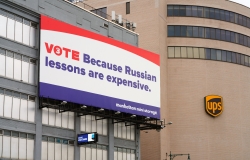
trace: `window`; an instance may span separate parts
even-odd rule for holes
[[[173,57],[168,57],[171,58],[189,58],[193,59],[193,58],[197,59],[201,59],[214,60],[227,62],[234,63],[250,67],[250,58],[248,55],[227,51],[216,49],[207,48],[187,47],[168,47],[168,49],[173,48]],[[117,134],[115,131],[115,137],[120,136],[121,138],[126,135],[121,133],[125,133],[125,130],[122,129],[122,125],[117,125],[119,126],[115,126],[115,130],[120,127],[120,131],[118,130]]]
[[[179,16],[179,5],[175,5],[174,8],[174,16]]]
[[[87,144],[80,147],[80,159],[83,160],[107,160],[108,158],[108,154],[107,149],[108,151],[108,146],[101,145],[97,144],[98,145],[94,144]]]
[[[175,26],[175,35],[176,37],[180,37],[180,26]]]
[[[229,11],[225,11],[225,20],[229,22],[230,22],[230,18]]]
[[[170,58],[174,58],[174,47],[168,47],[168,57]]]
[[[8,90],[2,89],[0,89],[0,116],[26,121],[34,122],[35,120],[35,101],[30,98],[31,96],[25,95],[27,94],[22,94],[17,92],[13,92]]]
[[[168,37],[174,37],[174,26],[168,26]]]
[[[223,21],[225,21],[225,14],[224,10],[220,10],[220,19]]]
[[[200,38],[204,38],[204,27],[199,27],[199,36]]]
[[[211,60],[216,60],[217,59],[216,50],[215,49],[211,49]]]
[[[3,134],[4,135],[0,135],[0,154],[1,152],[0,156],[1,158],[14,159],[26,159],[33,160],[34,158],[34,135],[25,133],[21,133],[12,131],[2,130]]]
[[[192,27],[188,26],[187,29],[187,37],[192,37]]]
[[[197,10],[197,6],[192,6],[192,15],[193,17],[197,17],[198,15]]]
[[[74,121],[75,117],[74,116],[74,112],[67,112],[59,113],[59,110],[54,109],[50,108],[49,109],[45,108],[43,108],[42,115],[42,123],[46,125],[49,125],[63,128],[74,129]]]
[[[250,37],[237,33],[226,30],[224,30],[213,28],[208,28],[193,26],[168,26],[168,33],[171,35],[168,37],[173,37],[171,36],[178,37],[185,37],[202,38],[213,39],[225,41],[239,44],[243,45],[247,47],[250,47]],[[7,74],[10,76],[12,76],[12,69],[9,70],[11,71]],[[13,57],[12,53],[7,56],[12,57]],[[172,33],[173,31],[174,33],[174,34]],[[12,62],[7,62],[10,63]],[[1,73],[1,69],[0,71]]]
[[[191,6],[186,6],[186,16],[192,16],[192,10]]]
[[[1,20],[0,29],[0,36],[9,38],[9,39],[28,45],[32,47],[35,47],[36,45],[36,34],[37,24],[28,20],[26,20],[21,17],[15,15],[6,11],[2,10],[0,10],[0,22]]]
[[[134,141],[135,139],[135,126],[128,122],[119,122],[115,120],[114,121],[114,137],[125,139],[131,140]]]
[[[178,16],[201,17],[219,20],[225,21],[238,24],[242,26],[250,28],[250,18],[236,13],[225,10],[215,8],[211,8],[198,6],[185,6],[173,5],[169,5],[168,4],[167,9],[168,16]]]
[[[172,5],[168,5],[167,8],[167,15],[169,16],[173,16],[173,6]]]
[[[130,14],[130,2],[126,2],[126,14]]]
[[[203,17],[203,11],[204,13],[203,8],[203,7],[198,7],[198,17]]]
[[[215,17],[214,8],[209,8],[210,11],[208,12],[210,13],[209,17],[212,19],[216,18]]]
[[[222,39],[220,37],[220,29],[216,29],[216,39],[218,40]]]
[[[232,12],[230,12],[230,22],[234,23],[235,21],[234,13]]]
[[[89,115],[85,115],[87,116],[81,116],[81,131],[86,132],[97,132],[99,134],[103,135],[107,135],[108,129],[107,119],[102,119],[101,117]]]
[[[198,31],[199,27],[193,27],[193,37],[199,37],[199,29]]]
[[[135,150],[131,149],[122,148],[114,147],[114,160],[136,160]]]
[[[215,9],[215,19],[221,20],[220,19],[220,10],[219,9]]]
[[[44,160],[74,160],[74,144],[75,142],[71,140],[69,140],[58,138],[43,136],[42,139],[42,155],[41,159]]]
[[[36,76],[36,61],[35,59],[31,59],[25,56],[8,51],[4,50],[5,49],[0,49],[0,63],[1,61],[0,68],[0,74],[1,76],[5,76],[9,78],[19,80],[17,81],[22,81],[27,83],[36,84],[35,78]]]
[[[181,26],[181,37],[186,37],[187,36],[187,32],[186,34],[187,30],[187,27],[185,26]]]
[[[180,14],[179,12],[180,16],[186,16],[186,6],[180,6]]]

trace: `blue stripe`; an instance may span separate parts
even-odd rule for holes
[[[49,84],[40,82],[40,87],[39,96],[42,97],[48,97],[54,99],[60,100],[82,104],[97,107],[128,113],[156,118],[160,119],[160,108],[143,104],[133,102],[115,98],[101,95],[83,91],[68,88]],[[122,105],[123,103],[127,106],[131,106],[133,107],[140,108],[144,111],[132,110],[124,108],[119,107],[115,107],[117,103]],[[151,113],[144,112],[146,110],[154,111],[157,113],[154,115]]]

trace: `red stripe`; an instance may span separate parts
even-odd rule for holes
[[[154,63],[159,66],[160,66],[160,56],[157,54],[138,48],[119,41],[100,35],[86,30],[57,20],[41,15],[41,29],[43,30],[47,30],[60,32],[67,33],[84,37],[90,38],[96,40],[113,45],[114,46],[118,47],[133,53],[150,61]]]

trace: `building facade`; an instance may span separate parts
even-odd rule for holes
[[[141,155],[143,160],[159,159],[157,160],[169,159],[169,154],[190,154],[192,159],[196,160],[223,159],[249,159],[250,144],[249,141],[249,100],[248,96],[249,90],[249,67],[250,61],[249,56],[250,38],[250,9],[239,4],[225,0],[166,0],[130,0],[132,1],[112,0],[103,1],[99,0],[89,0],[83,3],[91,5],[98,9],[105,9],[109,15],[114,11],[125,19],[128,19],[137,23],[136,32],[140,33],[139,47],[151,51],[160,55],[161,59],[161,118],[174,122],[159,133],[155,131],[149,131],[149,133],[141,132]],[[223,112],[218,117],[212,117],[206,113],[204,103],[204,97],[210,95],[220,95],[223,99]],[[183,156],[176,156],[175,160],[188,158]]]
[[[41,103],[39,96],[39,68],[41,15],[49,17],[66,23],[131,45],[137,47],[138,45],[138,34],[106,19],[92,12],[75,5],[70,2],[62,0],[4,0],[0,2],[0,159],[16,159],[39,160],[112,160],[117,156],[129,160],[140,159],[140,132],[135,125],[125,125],[124,120],[120,123],[115,123],[110,119],[100,119],[100,117],[89,115],[80,116],[76,113],[71,111],[60,113],[56,109],[50,108],[41,108]],[[92,133],[94,132],[98,134],[98,142],[95,144],[77,145],[77,134]],[[75,43],[71,39],[66,43]]]

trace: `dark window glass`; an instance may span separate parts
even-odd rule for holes
[[[180,37],[180,26],[175,26],[175,37]]]
[[[244,61],[245,66],[248,66],[248,61],[249,57],[247,56],[245,56],[245,63]]]
[[[55,138],[49,137],[48,138],[50,139],[47,139],[51,142],[55,142]]]
[[[17,16],[16,17],[16,21],[19,21],[21,24],[23,21],[23,19],[21,17]]]
[[[242,54],[241,55],[241,65],[244,65],[245,56]]]
[[[4,94],[4,90],[0,88],[0,94]]]
[[[232,12],[230,12],[230,22],[234,23],[235,17],[234,18],[234,13]]]
[[[187,29],[187,37],[192,37],[192,27],[188,26]]]
[[[241,33],[240,35],[240,44],[243,45],[244,45],[244,38],[242,37],[244,37]]]
[[[248,47],[250,47],[250,37],[248,37]]]
[[[179,5],[175,5],[174,8],[174,16],[179,16]]]
[[[243,16],[243,26],[247,27],[245,26],[247,26],[246,21],[247,21],[245,16]]]
[[[180,16],[186,16],[186,6],[180,6]]]
[[[248,46],[248,44],[247,40],[248,40],[247,36],[244,36],[244,46]]]
[[[221,20],[220,19],[220,10],[219,9],[215,9],[215,19]]]
[[[30,26],[30,21],[26,19],[23,19],[23,23],[29,26]]]
[[[210,16],[208,16],[212,19],[214,19],[215,18],[214,13],[214,8],[210,8]]]
[[[220,38],[220,29],[216,29],[216,39],[219,40],[220,40],[221,36]]]
[[[203,17],[203,7],[198,7],[198,17]]]
[[[193,17],[197,17],[198,16],[197,11],[197,6],[192,6],[192,15]]]
[[[5,12],[5,11],[0,9],[0,14],[6,16],[7,18],[7,12]]]
[[[186,32],[187,28],[186,26],[181,26],[181,37],[186,37],[187,36]]]
[[[235,33],[233,32],[231,32],[231,42],[235,43]]]
[[[239,15],[239,19],[238,24],[241,25],[242,25],[242,15]]]
[[[204,38],[204,27],[199,27],[199,36],[200,38]]]
[[[63,142],[62,141],[61,139],[56,138],[56,142],[59,143]]]
[[[238,15],[239,14],[235,13],[235,23],[238,24]]]
[[[205,50],[206,54],[206,59],[211,59],[210,49],[206,48]]]
[[[247,27],[250,28],[250,18],[247,18]]]
[[[237,64],[240,64],[240,54],[238,52],[236,55]]]
[[[239,34],[237,33],[235,33],[235,43],[239,44],[239,40],[240,42],[239,38]]]
[[[168,26],[168,37],[174,37],[174,26]]]
[[[4,135],[11,136],[11,131],[8,131],[4,130]]]
[[[167,15],[169,16],[173,16],[173,6],[172,5],[168,5],[167,8]]]
[[[20,137],[23,138],[27,138],[27,134],[25,133],[20,133]],[[43,137],[42,136],[42,138],[43,138]]]
[[[192,16],[192,11],[191,6],[186,6],[186,16]]]
[[[68,140],[63,140],[62,144],[63,143],[64,144],[68,144]]]
[[[212,60],[216,60],[216,56],[217,58],[216,54],[216,50],[215,49],[211,49],[211,58]]]
[[[210,28],[205,28],[205,38],[211,39],[210,38]]]
[[[13,96],[19,98],[20,98],[20,93],[14,92],[13,91]]]
[[[0,54],[1,54],[5,55],[5,50],[0,48]]]
[[[225,14],[224,10],[220,10],[220,16],[221,20],[225,21]]]
[[[204,16],[205,18],[209,18],[209,8],[205,7],[204,10]]]
[[[236,55],[233,51],[232,53],[232,62],[235,63],[236,63]]]
[[[226,51],[222,51],[222,61],[226,61]]]
[[[5,90],[5,95],[12,96],[12,91]]]
[[[48,137],[46,136],[42,136],[42,141],[48,141]]]
[[[210,28],[211,35],[211,39],[215,39],[215,29],[214,28]]]
[[[28,100],[28,95],[25,94],[21,94],[21,98],[24,99]]]
[[[227,51],[227,62],[231,62],[231,52]]]
[[[15,137],[19,137],[19,132],[16,132],[12,131],[12,136]]]
[[[221,55],[222,57],[221,52],[221,50],[216,50],[217,56],[217,60],[220,61],[221,61]]]
[[[130,2],[126,2],[126,14],[130,14]]]
[[[221,40],[224,41],[226,40],[225,35],[226,35],[225,30],[221,30]]]
[[[193,37],[198,37],[198,27],[193,27]]]
[[[8,17],[14,19],[15,19],[15,15],[11,13],[8,13]]]
[[[28,138],[30,139],[34,139],[35,138],[33,134],[28,134]]]
[[[229,11],[225,11],[225,20],[229,22],[230,20]]]
[[[230,31],[226,31],[226,41],[230,42],[230,38],[231,34],[230,36]]]

